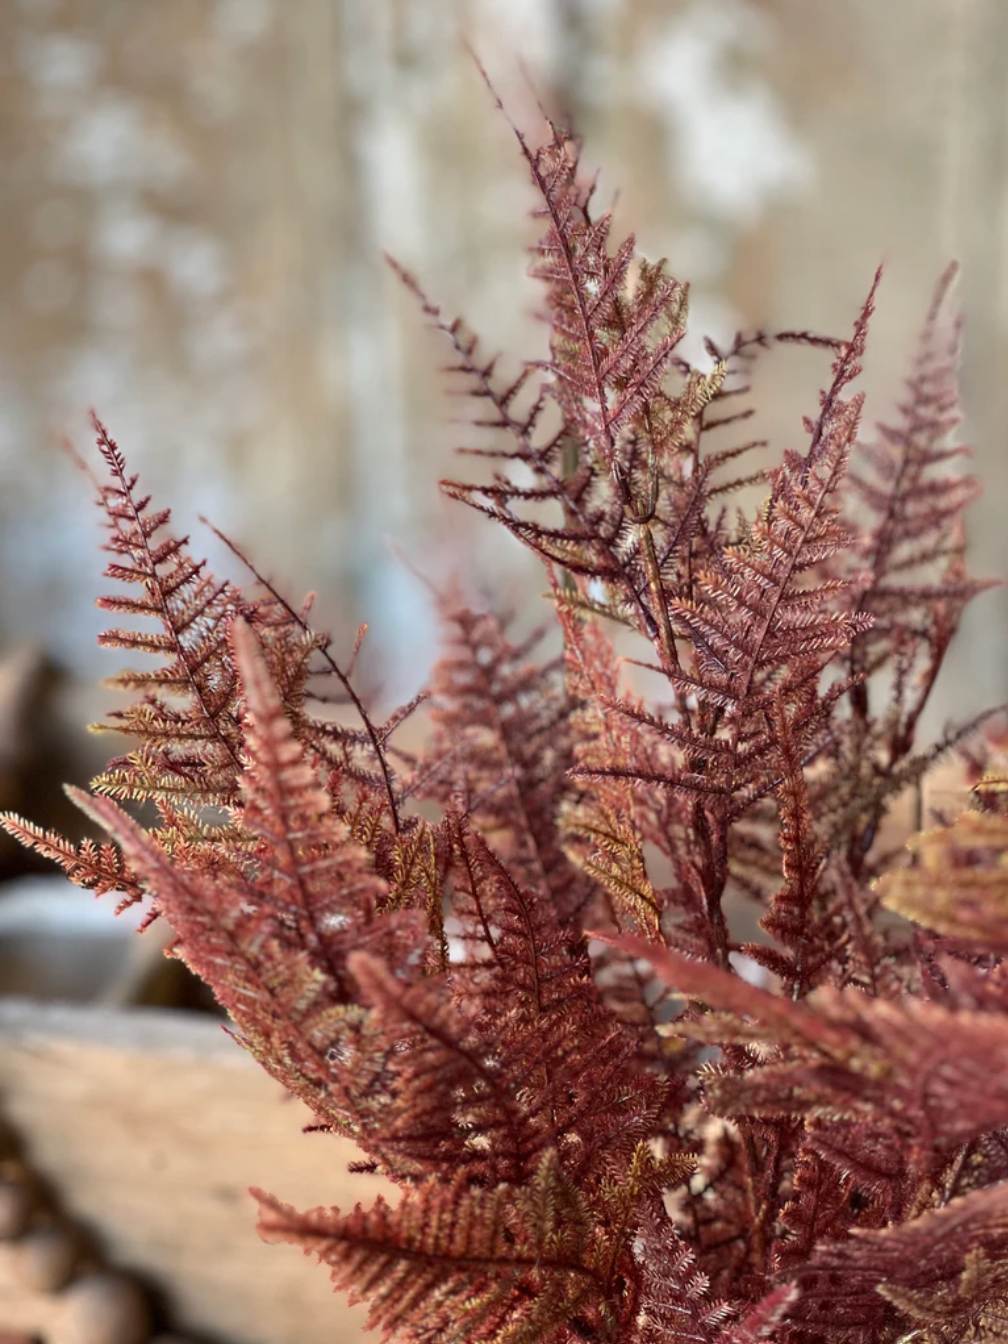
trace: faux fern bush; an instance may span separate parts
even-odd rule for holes
[[[876,287],[841,340],[796,333],[741,335],[701,373],[679,353],[687,322],[687,286],[612,237],[568,133],[550,123],[541,147],[516,138],[538,196],[539,240],[532,260],[550,327],[549,355],[504,378],[462,322],[447,320],[404,275],[449,348],[450,378],[471,398],[480,446],[466,449],[474,473],[442,487],[507,530],[541,559],[563,655],[541,655],[492,614],[445,597],[446,649],[426,697],[427,747],[418,755],[397,748],[396,731],[417,703],[376,722],[329,638],[254,571],[248,589],[214,578],[141,492],[111,437],[97,424],[114,595],[99,603],[124,621],[101,642],[155,660],[115,679],[130,699],[108,724],[134,741],[76,801],[110,838],[76,845],[12,816],[6,828],[62,865],[78,885],[144,902],[178,934],[173,951],[212,986],[242,1044],[331,1131],[358,1145],[357,1167],[399,1186],[398,1202],[300,1212],[260,1193],[260,1234],[313,1252],[388,1339],[445,1344],[746,1344],[999,1338],[1008,1325],[1008,780],[979,771],[971,808],[902,848],[887,838],[886,815],[944,752],[971,738],[974,763],[983,755],[977,720],[922,743],[918,726],[966,604],[983,588],[964,568],[963,518],[976,484],[958,469],[958,328],[941,278],[895,416],[865,432],[857,387]],[[817,408],[771,470],[748,465],[751,363],[785,340],[819,347],[826,381]],[[728,916],[749,903],[762,935],[747,942]],[[740,515],[732,492],[757,482],[764,502]],[[331,702],[350,707],[351,727],[333,722]],[[122,804],[153,803],[142,824]]]

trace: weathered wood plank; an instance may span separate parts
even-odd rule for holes
[[[264,1246],[255,1234],[250,1185],[257,1184],[298,1205],[345,1204],[372,1197],[378,1186],[373,1178],[349,1176],[344,1169],[354,1150],[341,1140],[299,1132],[309,1116],[303,1106],[290,1100],[211,1020],[151,1010],[124,1012],[44,1006],[0,1002],[0,1109],[23,1138],[29,1163],[54,1187],[67,1213],[97,1234],[112,1266],[141,1274],[166,1295],[175,1313],[174,1328],[215,1334],[235,1344],[347,1344],[360,1337],[362,1312],[349,1310],[331,1292],[326,1273],[291,1250]],[[15,1285],[15,1248],[0,1246],[0,1328],[45,1332],[55,1328],[59,1302],[27,1295]]]

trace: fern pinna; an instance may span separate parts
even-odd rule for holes
[[[110,838],[77,846],[10,816],[7,829],[60,862],[75,883],[145,901],[178,935],[173,950],[213,987],[240,1041],[331,1130],[358,1145],[360,1170],[381,1175],[401,1193],[353,1210],[296,1211],[261,1193],[261,1235],[314,1253],[387,1338],[465,1344],[607,1341],[624,1344],[954,1340],[1002,1333],[1008,1309],[1008,898],[1003,775],[980,780],[973,807],[916,840],[909,861],[886,835],[889,811],[980,718],[921,743],[921,717],[966,604],[983,588],[964,568],[963,515],[977,488],[956,464],[958,321],[948,310],[952,271],[941,279],[895,416],[864,432],[859,377],[878,277],[843,340],[800,332],[742,335],[699,370],[682,356],[688,287],[613,237],[570,135],[552,123],[538,148],[515,132],[539,202],[532,273],[543,287],[550,350],[509,377],[401,271],[446,344],[454,390],[472,399],[474,476],[445,482],[447,493],[502,525],[544,562],[557,655],[454,594],[441,599],[448,645],[429,686],[427,747],[413,755],[395,747],[395,731],[417,702],[377,723],[329,639],[252,568],[249,588],[213,578],[151,506],[104,428],[97,424],[114,595],[100,604],[157,628],[109,631],[102,643],[158,660],[115,681],[135,698],[108,723],[135,743],[76,800]],[[818,347],[827,366],[818,408],[775,465],[748,434],[754,364],[787,341]],[[764,500],[751,515],[729,508],[732,491],[760,484]],[[153,803],[153,824],[132,819],[122,802]]]

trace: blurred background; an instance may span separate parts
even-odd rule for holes
[[[97,681],[118,663],[95,648],[102,563],[90,488],[60,451],[64,437],[89,455],[88,407],[98,410],[144,482],[214,565],[237,577],[233,563],[196,519],[206,513],[294,597],[318,590],[317,618],[349,645],[359,621],[370,622],[368,675],[384,703],[405,699],[423,683],[439,638],[419,571],[437,577],[460,563],[504,605],[534,601],[542,580],[512,542],[438,497],[459,434],[437,370],[442,354],[381,254],[392,252],[452,315],[461,311],[494,348],[533,358],[545,348],[534,285],[524,277],[532,195],[512,137],[462,47],[467,38],[481,55],[517,122],[535,138],[542,121],[531,88],[584,135],[586,165],[601,165],[600,200],[616,202],[617,228],[692,284],[692,347],[756,326],[847,333],[880,260],[887,265],[868,355],[869,420],[890,410],[934,281],[952,256],[964,264],[958,295],[966,314],[965,429],[988,492],[972,513],[973,571],[1008,576],[1005,440],[1008,408],[1008,6],[1000,0],[51,0],[0,0],[0,802],[47,824],[68,825],[59,784],[90,777],[107,745],[82,730],[105,707]],[[0,991],[128,1003],[143,977],[96,922],[81,944],[92,903],[50,888],[43,918],[31,892],[0,900]],[[1008,695],[1008,594],[980,598],[940,690],[938,716],[966,713]],[[801,421],[827,372],[821,355],[782,349],[760,373],[761,420],[779,450],[802,444]],[[0,848],[0,876],[15,873],[24,858]]]
[[[385,248],[414,270],[450,314],[461,310],[494,347],[534,356],[542,349],[534,286],[523,276],[531,194],[509,132],[461,47],[466,36],[482,55],[519,122],[535,135],[540,120],[522,66],[549,107],[581,128],[588,165],[602,165],[601,199],[617,198],[617,224],[693,284],[692,330],[722,338],[754,324],[846,332],[880,259],[888,265],[870,350],[868,383],[876,413],[886,412],[935,277],[952,255],[964,261],[967,429],[989,492],[974,514],[974,565],[989,574],[1008,572],[999,513],[1008,386],[1008,7],[995,0],[371,0],[8,0],[0,6],[0,644],[10,655],[30,643],[85,684],[112,668],[95,646],[100,567],[89,488],[59,453],[63,436],[90,450],[86,410],[95,406],[148,486],[188,531],[206,513],[295,595],[317,588],[322,621],[350,633],[363,618],[371,622],[371,673],[393,700],[415,691],[437,647],[424,589],[395,552],[429,573],[445,567],[444,537],[467,534],[471,521],[437,497],[454,436],[436,369],[441,354],[381,256]],[[813,409],[823,362],[784,352],[764,374],[764,413],[778,445],[800,442],[800,414]],[[954,701],[1004,695],[1005,599],[986,597]],[[478,565],[522,594],[533,573],[490,526],[475,528]],[[211,535],[195,545],[222,559]]]
[[[0,801],[49,824],[69,824],[59,785],[68,776],[85,783],[110,743],[82,729],[105,708],[99,683],[118,663],[95,646],[102,562],[90,487],[60,450],[63,439],[92,454],[87,408],[98,410],[144,482],[212,563],[235,575],[235,564],[197,518],[206,513],[294,597],[318,590],[317,619],[348,645],[359,622],[370,622],[365,673],[384,704],[408,698],[423,682],[439,642],[421,573],[438,577],[460,565],[502,605],[534,606],[542,577],[513,541],[438,495],[461,431],[437,369],[444,356],[382,252],[414,271],[450,316],[462,311],[493,348],[533,358],[545,348],[535,285],[524,276],[532,195],[512,137],[463,48],[468,40],[482,56],[516,120],[534,137],[543,125],[535,98],[582,130],[586,165],[601,165],[599,199],[615,202],[617,234],[633,229],[646,256],[664,255],[692,286],[691,345],[760,325],[846,334],[880,260],[887,265],[868,355],[869,420],[891,409],[934,281],[951,256],[964,262],[959,297],[966,315],[965,428],[988,491],[973,513],[973,569],[985,575],[1008,575],[1003,438],[1008,409],[1008,6],[996,0],[296,0],[5,0],[0,9]],[[936,718],[1005,698],[1008,596],[981,598],[940,691]],[[760,372],[761,425],[779,450],[802,442],[801,421],[827,372],[821,354],[780,349]]]

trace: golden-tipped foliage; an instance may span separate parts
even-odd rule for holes
[[[890,909],[942,935],[979,950],[1004,955],[1008,950],[1008,817],[997,812],[966,811],[950,824],[916,835],[909,844],[915,862],[884,877],[878,886],[884,903]]]

